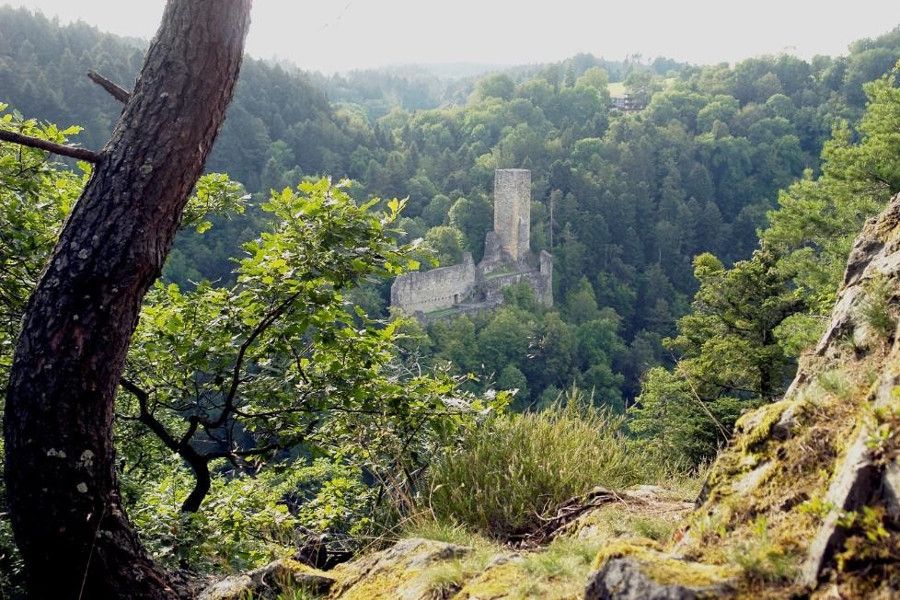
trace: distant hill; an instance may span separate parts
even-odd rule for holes
[[[120,111],[118,104],[84,75],[90,69],[96,70],[126,88],[131,88],[142,63],[147,42],[112,35],[80,22],[66,25],[27,10],[4,7],[0,9],[0,99],[29,116],[63,124],[80,124],[86,129],[77,139],[87,147],[97,148],[107,139]],[[337,118],[325,94],[302,73],[289,73],[279,67],[249,57],[244,64],[234,100],[209,165],[212,170],[226,170],[253,191],[264,188],[262,177],[269,156],[270,144],[277,139],[291,138],[290,149],[300,160],[304,172],[316,172],[334,168],[334,156],[346,156],[360,143],[370,144],[371,140],[360,137]]]

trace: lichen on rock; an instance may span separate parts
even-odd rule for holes
[[[720,571],[712,567],[680,561],[669,557],[644,555],[643,559],[631,555],[621,558],[613,558],[605,561],[599,571],[591,575],[585,590],[584,600],[694,600],[706,598],[721,598],[730,596],[733,590],[725,579],[720,579]]]
[[[423,576],[427,568],[442,561],[456,560],[471,552],[472,548],[430,540],[413,538],[400,541],[390,548],[337,567],[331,572],[340,580],[328,597],[346,600],[373,600],[402,598],[406,600],[431,600],[433,591],[427,579]]]
[[[301,590],[316,597],[326,594],[335,582],[333,578],[323,572],[290,559],[282,559],[244,574],[227,577],[210,586],[199,594],[198,600],[244,600],[251,597],[262,600],[278,598],[280,594],[288,590]]]

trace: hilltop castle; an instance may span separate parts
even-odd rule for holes
[[[486,234],[484,258],[476,265],[470,252],[465,253],[461,264],[402,275],[395,280],[391,288],[391,306],[396,307],[423,320],[459,313],[489,309],[500,305],[504,302],[503,289],[523,281],[531,287],[538,302],[546,306],[552,306],[552,256],[544,250],[537,257],[530,249],[531,171],[522,169],[497,169],[495,173],[494,200],[494,229]]]

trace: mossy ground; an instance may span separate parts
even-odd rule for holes
[[[327,575],[338,580],[328,597],[343,600],[413,598],[444,599],[515,599],[542,598],[557,600],[582,598],[587,577],[594,570],[598,554],[614,539],[620,536],[632,538],[649,535],[661,541],[669,541],[677,523],[691,507],[681,494],[658,489],[632,496],[623,493],[621,500],[590,511],[564,529],[548,544],[536,549],[517,549],[471,533],[461,527],[425,520],[408,527],[402,534],[412,538],[430,538],[410,551],[390,556],[384,553],[371,555],[333,569]],[[465,547],[465,551],[450,558],[421,559],[445,544]],[[294,596],[287,595],[283,598],[294,600]]]
[[[661,584],[681,585],[701,590],[729,589],[734,598],[791,598],[807,594],[795,577],[809,544],[830,508],[824,500],[836,468],[853,438],[875,418],[893,432],[900,411],[874,414],[868,408],[876,379],[888,355],[886,347],[859,357],[851,347],[829,357],[807,358],[805,379],[786,399],[746,415],[739,421],[734,441],[719,458],[706,480],[703,504],[694,509],[680,497],[654,490],[647,494],[624,494],[622,499],[586,513],[560,530],[550,544],[539,549],[517,550],[472,534],[462,527],[424,522],[408,533],[469,547],[463,555],[411,567],[399,560],[395,568],[385,568],[366,574],[332,598],[425,598],[455,599],[478,598],[581,598],[588,575],[611,559],[626,556],[638,561],[646,575]],[[876,561],[861,570],[851,556],[846,561],[857,569],[835,574],[835,584],[847,598],[877,597],[882,590],[870,582],[900,582],[896,567]],[[895,460],[898,453],[896,440],[889,436],[880,451],[886,460]],[[330,572],[339,579],[357,577],[349,566]],[[875,578],[864,569],[880,569]]]
[[[642,496],[627,496],[619,502],[592,511],[570,524],[559,533],[563,536],[585,539],[613,540],[617,538],[638,536],[660,542],[669,541],[676,532],[689,512],[693,509],[693,503],[686,501],[685,496],[671,493],[666,490],[658,489]],[[692,499],[697,494],[691,494]]]
[[[835,469],[848,444],[862,427],[875,377],[870,361],[843,361],[839,369],[829,360],[785,401],[763,407],[741,418],[734,443],[722,454],[708,476],[704,503],[696,510],[683,498],[654,491],[646,496],[622,494],[624,499],[591,511],[566,526],[548,546],[534,550],[516,550],[473,534],[461,527],[425,522],[407,533],[470,547],[464,555],[412,568],[402,563],[368,574],[333,598],[348,599],[397,598],[399,591],[412,597],[450,599],[581,598],[587,577],[608,559],[627,556],[637,560],[647,575],[659,583],[680,585],[703,590],[726,584],[737,598],[790,598],[804,592],[796,583],[796,572],[809,543],[829,508],[822,503]],[[840,582],[851,598],[877,592],[867,587],[865,577],[846,577]],[[354,577],[349,566],[331,571],[330,576]],[[789,435],[773,435],[773,427],[784,427],[789,420]]]
[[[639,562],[644,573],[658,583],[665,585],[676,585],[699,589],[709,588],[733,580],[738,573],[736,568],[727,566],[711,565],[682,560],[665,553],[659,544],[649,539],[637,538],[633,539],[619,539],[605,545],[595,559],[594,568],[599,569],[610,559],[628,557]]]

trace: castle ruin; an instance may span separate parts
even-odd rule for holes
[[[494,229],[486,234],[484,258],[476,265],[471,254],[466,252],[460,264],[402,275],[395,280],[391,288],[391,305],[422,320],[455,314],[489,309],[500,305],[504,302],[503,290],[512,285],[524,282],[530,286],[538,302],[546,306],[552,306],[552,256],[544,250],[537,256],[530,249],[531,172],[524,169],[497,169],[495,173],[494,198]]]

